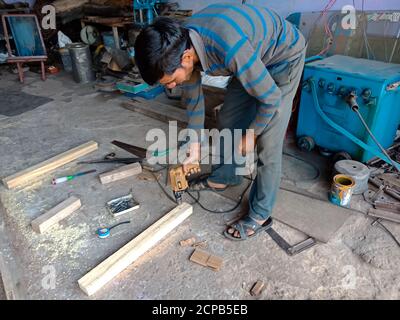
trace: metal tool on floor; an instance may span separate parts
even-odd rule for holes
[[[136,157],[130,158],[117,158],[115,153],[109,153],[111,154],[107,154],[103,159],[98,160],[94,160],[84,161],[78,162],[78,164],[89,164],[108,163],[115,163],[130,164],[139,162],[140,164],[145,159]]]
[[[125,196],[114,199],[108,202],[107,203],[107,208],[111,214],[115,217],[122,215],[137,209],[140,207],[140,204],[134,199],[132,194],[130,194]]]
[[[84,171],[86,172],[81,172],[76,174],[63,177],[57,178],[53,178],[52,183],[54,185],[58,184],[75,179],[77,177],[92,173],[94,173],[98,170],[93,169],[95,170]]]
[[[107,238],[110,236],[110,231],[114,228],[123,224],[128,224],[131,222],[129,221],[126,221],[119,223],[110,227],[107,227],[99,228],[96,232],[97,236],[102,239]]]
[[[154,157],[159,157],[164,156],[169,154],[170,150],[168,149],[167,149],[163,151],[159,151],[157,150],[153,152],[149,152],[149,155],[147,150],[143,148],[132,145],[119,141],[114,140],[111,143],[126,151],[130,153],[138,156],[144,159],[146,159],[148,155]]]
[[[267,233],[278,246],[286,252],[289,256],[293,256],[302,252],[308,249],[317,244],[317,243],[314,238],[309,237],[309,238],[294,245],[290,245],[283,237],[281,237],[272,227],[266,230]]]

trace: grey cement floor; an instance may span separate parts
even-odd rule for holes
[[[245,242],[233,242],[224,238],[222,234],[226,223],[241,211],[220,215],[208,213],[196,206],[193,215],[172,232],[164,240],[118,276],[90,299],[399,299],[400,276],[398,269],[400,262],[400,250],[386,233],[371,225],[371,221],[362,214],[354,214],[327,244],[320,244],[297,256],[288,257],[266,234]],[[16,190],[8,190],[0,185],[0,200],[5,208],[0,214],[2,229],[0,242],[2,274],[16,286],[15,298],[36,299],[89,299],[78,286],[77,280],[110,255],[174,207],[154,182],[128,179],[120,183],[103,186],[94,174],[57,186],[50,185],[51,178],[91,168],[71,162],[41,180]],[[45,82],[40,81],[39,75],[28,73],[25,85],[18,84],[15,75],[3,73],[0,87],[21,87],[23,92],[50,97],[53,101],[16,117],[0,117],[0,176],[4,177],[87,141],[94,140],[99,143],[99,150],[89,155],[86,159],[99,158],[112,151],[117,151],[120,156],[127,155],[109,143],[115,139],[146,147],[145,132],[154,127],[166,130],[168,125],[120,107],[121,99],[114,96],[96,93],[90,86],[75,84],[67,74],[52,76]],[[34,233],[30,225],[32,220],[70,195],[79,196],[83,205],[81,209],[63,221],[53,231],[40,235]],[[193,249],[180,247],[179,241],[193,236],[208,243],[208,251],[222,257],[225,262],[221,271],[215,272],[188,261]],[[142,207],[132,214],[116,219],[108,214],[104,205],[109,199],[130,193],[130,188]],[[101,240],[96,237],[95,230],[100,226],[113,224],[128,218],[133,222],[115,230],[110,238]],[[300,233],[276,221],[275,227],[288,241],[294,243],[303,237]],[[232,204],[218,196],[210,194],[201,198],[208,207],[229,208]],[[326,181],[316,181],[306,184],[294,183],[315,193],[326,193]],[[267,284],[260,298],[254,298],[249,295],[250,288],[259,278]],[[292,179],[298,171],[286,161],[284,177]],[[400,238],[400,225],[385,222],[386,226]],[[107,165],[95,165],[100,172],[111,168]],[[362,209],[362,202],[354,201],[356,209]]]

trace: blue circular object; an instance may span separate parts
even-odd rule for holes
[[[98,237],[104,239],[102,238],[106,238],[110,236],[110,229],[106,228],[99,228],[97,231],[97,233]]]

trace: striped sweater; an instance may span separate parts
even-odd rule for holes
[[[246,91],[257,100],[257,115],[250,127],[258,135],[265,129],[279,105],[281,98],[281,91],[268,72],[268,66],[284,61],[302,51],[305,46],[305,40],[296,27],[274,12],[264,7],[250,5],[232,4],[222,4],[218,3],[207,7],[185,21],[184,26],[189,29],[190,38],[200,61],[201,69],[207,74],[214,76],[235,76],[241,83]],[[200,69],[195,68],[190,80],[182,84],[183,93],[182,98],[186,106],[189,119],[188,128],[198,131],[204,127],[205,109],[203,92],[202,94]]]

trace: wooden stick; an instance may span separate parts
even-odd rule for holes
[[[141,163],[133,163],[131,164],[122,166],[112,171],[104,173],[99,175],[100,180],[102,184],[105,184],[120,180],[140,174],[142,172],[142,168],[140,164]]]
[[[34,220],[31,223],[33,230],[39,233],[43,233],[54,225],[70,215],[74,212],[81,207],[81,203],[80,199],[72,196],[47,212]]]
[[[40,176],[45,174],[74,160],[87,154],[98,149],[98,144],[94,141],[90,141],[70,150],[60,154],[36,165],[28,168],[3,179],[3,183],[8,189],[12,189],[22,185],[28,182],[36,179]]]
[[[147,229],[100,264],[80,279],[78,281],[80,288],[89,296],[95,293],[126,268],[154,246],[170,232],[191,215],[193,211],[193,207],[187,203],[182,203],[167,214]]]

